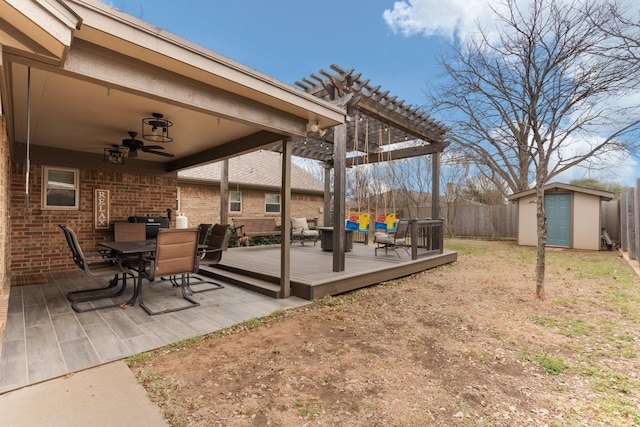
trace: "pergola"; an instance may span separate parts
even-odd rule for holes
[[[406,104],[395,96],[390,96],[389,91],[381,91],[381,86],[371,86],[369,79],[363,80],[360,73],[355,73],[353,69],[346,70],[336,65],[330,65],[331,72],[323,70],[295,83],[305,92],[344,108],[347,112],[347,122],[324,130],[311,124],[306,138],[293,140],[280,146],[284,153],[325,162],[325,181],[324,224],[343,224],[345,216],[345,176],[347,167],[370,163],[428,155],[432,155],[432,218],[439,218],[439,154],[450,144],[446,139],[448,128],[429,117],[424,111]],[[334,250],[333,271],[343,271],[345,255],[345,233],[333,233],[333,246]],[[330,188],[332,168],[334,188]],[[331,194],[335,205],[331,208]],[[384,141],[384,149],[380,146],[380,141]]]

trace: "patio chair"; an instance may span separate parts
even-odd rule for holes
[[[213,230],[213,224],[210,224],[202,223],[198,226],[199,234],[198,245],[201,247],[208,245],[209,240]],[[202,255],[204,255],[204,252],[202,252]]]
[[[291,218],[291,242],[298,239],[303,246],[306,239],[313,240],[315,246],[319,238],[319,231],[314,229],[310,229],[307,219],[304,217],[300,218]]]
[[[180,276],[181,280],[178,284],[181,288],[182,296],[189,304],[157,311],[153,311],[144,303],[142,286],[140,284],[137,289],[140,306],[150,315],[173,312],[201,305],[188,295],[188,275],[198,271],[198,229],[169,229],[161,228],[158,232],[154,256],[145,258],[145,267],[143,271],[138,271],[139,279],[145,278],[152,282],[158,277],[169,276]]]
[[[222,256],[222,252],[226,250],[228,246],[228,240],[229,226],[226,224],[200,224],[199,255],[200,262],[207,262],[209,267],[219,263]],[[192,293],[199,293],[225,288],[222,284],[210,280],[202,279],[193,282],[193,276],[189,275],[187,281],[187,288]],[[203,229],[205,229],[206,239],[202,239]],[[210,286],[201,287],[198,285],[208,285]],[[206,228],[210,229],[206,233]]]
[[[80,246],[76,234],[70,227],[60,224],[59,226],[63,231],[68,245],[71,251],[74,263],[88,276],[92,278],[113,277],[107,286],[99,288],[92,288],[68,292],[66,296],[74,310],[79,313],[110,307],[121,306],[121,302],[114,303],[109,305],[91,306],[87,308],[79,308],[78,303],[118,297],[123,294],[126,288],[127,276],[135,277],[129,268],[123,265],[117,257],[108,257],[103,253],[98,251],[84,252]],[[119,281],[121,276],[122,284],[120,288],[108,293],[104,291],[115,288]]]
[[[118,242],[135,241],[142,241],[146,240],[146,226],[144,223],[122,222],[113,222],[114,234],[114,241]]]
[[[124,222],[114,222],[113,227],[114,231],[113,236],[113,240],[116,242],[142,241],[146,240],[146,226],[144,223]],[[127,256],[125,255],[120,255],[119,258],[124,266],[130,267],[131,266],[138,262],[138,255]]]
[[[396,250],[400,248],[404,249],[409,255],[410,253],[407,245],[406,238],[409,227],[409,220],[403,219],[398,221],[395,232],[382,235],[379,234],[374,236],[374,244],[376,244],[375,251],[375,256],[377,256],[378,249],[384,248],[386,254],[390,248],[392,250],[400,257],[400,253]]]

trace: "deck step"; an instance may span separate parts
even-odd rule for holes
[[[266,280],[227,270],[215,267],[202,266],[199,270],[198,274],[232,284],[274,298],[279,298],[280,285]]]

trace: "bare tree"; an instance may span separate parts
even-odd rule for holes
[[[435,109],[457,120],[452,124],[452,138],[457,147],[485,176],[506,184],[511,192],[528,191],[530,183],[534,181],[537,199],[537,232],[536,297],[544,299],[546,229],[543,187],[551,178],[596,156],[604,156],[613,151],[635,151],[639,120],[638,105],[622,102],[622,98],[632,87],[635,68],[615,54],[620,43],[614,35],[601,29],[609,19],[616,19],[616,6],[599,2],[579,1],[533,0],[527,9],[521,9],[516,0],[505,0],[493,9],[498,28],[493,32],[481,27],[475,36],[457,45],[453,58],[443,60],[443,65],[451,83],[439,89],[432,100]]]
[[[430,157],[424,156],[416,157],[392,161],[389,166],[389,170],[392,174],[391,178],[396,198],[390,202],[400,202],[405,210],[407,211],[403,213],[405,217],[418,218],[426,218],[427,206],[431,198],[431,171],[432,169]]]

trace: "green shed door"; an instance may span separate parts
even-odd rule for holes
[[[547,245],[552,246],[557,246],[570,247],[571,205],[571,194],[550,194],[545,196],[545,208],[547,232]]]

